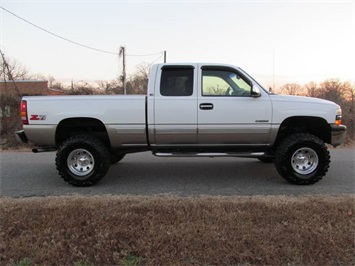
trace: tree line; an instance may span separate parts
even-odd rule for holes
[[[64,94],[69,95],[103,95],[124,94],[124,87],[125,85],[127,94],[146,94],[148,85],[149,69],[149,65],[143,64],[138,66],[135,72],[127,78],[124,85],[120,79],[108,81],[99,81],[95,84],[90,84],[82,81],[78,82],[66,87],[59,83],[49,84],[49,88],[54,89],[60,89]]]

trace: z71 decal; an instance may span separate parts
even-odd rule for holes
[[[46,115],[31,115],[30,120],[46,120]]]

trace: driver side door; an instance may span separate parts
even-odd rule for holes
[[[270,134],[271,120],[271,102],[267,93],[262,92],[260,97],[252,97],[251,92],[253,83],[235,69],[227,67],[209,66],[204,66],[199,69],[200,79],[198,101],[198,143],[201,145],[245,145],[251,144],[262,145],[267,143]]]

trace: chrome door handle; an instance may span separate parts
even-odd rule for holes
[[[201,103],[199,106],[200,109],[203,110],[212,110],[214,106],[213,105],[212,103]]]

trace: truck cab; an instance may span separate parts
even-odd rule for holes
[[[270,137],[272,117],[272,105],[269,94],[258,84],[248,77],[246,73],[240,69],[227,65],[223,66],[214,64],[187,64],[175,65],[164,64],[154,66],[151,71],[156,74],[156,82],[148,87],[148,124],[150,145],[158,150],[161,149],[177,147],[181,150],[183,148],[209,149],[213,150],[217,144],[220,150],[224,147],[228,150],[234,146],[251,145],[255,148],[267,145]]]

